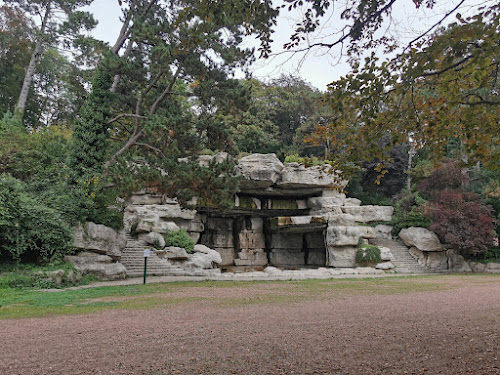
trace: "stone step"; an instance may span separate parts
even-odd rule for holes
[[[395,271],[401,273],[427,273],[431,271],[420,265],[416,259],[409,253],[409,249],[403,244],[399,241],[386,239],[371,239],[370,243],[378,246],[390,248],[394,260],[390,261],[395,265]]]
[[[136,239],[129,235],[127,238],[127,244],[122,254],[121,262],[127,269],[127,276],[142,276],[144,271],[144,248],[148,245],[144,242]],[[185,275],[185,272],[180,267],[170,264],[165,260],[159,258],[153,253],[148,257],[147,264],[147,275],[169,276],[180,275]]]

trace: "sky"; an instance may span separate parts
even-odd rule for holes
[[[338,49],[327,50],[321,49],[310,51],[306,54],[292,54],[283,52],[282,45],[287,42],[294,29],[294,25],[301,16],[299,12],[290,13],[285,12],[279,16],[276,32],[272,36],[274,42],[272,46],[274,55],[268,59],[258,59],[251,69],[254,77],[265,81],[279,76],[283,74],[292,74],[300,77],[322,91],[326,90],[327,84],[350,72],[350,67],[345,58],[339,58],[342,52]],[[394,36],[403,43],[411,40],[441,19],[447,10],[454,8],[462,0],[439,0],[433,9],[425,9],[415,10],[412,0],[398,0],[395,4],[393,15],[385,25],[384,32]],[[121,24],[119,19],[121,12],[117,0],[95,0],[90,9],[99,22],[98,26],[94,32],[94,36],[111,44],[116,40]],[[311,35],[311,42],[323,36],[325,41],[332,40],[329,36],[336,32],[342,25],[338,23],[338,17],[331,10],[323,19],[327,21],[316,35]],[[459,11],[463,14],[467,14],[480,2],[485,3],[489,0],[465,0]],[[251,46],[257,46],[258,43],[254,40],[247,39],[247,43]],[[380,57],[384,58],[382,51],[377,51]]]

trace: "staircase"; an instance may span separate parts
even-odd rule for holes
[[[127,268],[127,276],[137,277],[144,275],[144,249],[147,245],[147,244],[134,238],[130,234],[127,238],[127,244],[120,261]],[[152,250],[147,262],[147,275],[153,276],[176,276],[185,275],[185,271],[179,267],[171,264],[165,259],[160,259]]]
[[[417,260],[409,253],[409,249],[402,243],[398,241],[390,239],[383,239],[377,238],[369,240],[371,244],[382,247],[386,247],[390,249],[394,259],[390,261],[395,265],[395,271],[399,273],[409,273],[411,274],[435,272],[419,264]]]

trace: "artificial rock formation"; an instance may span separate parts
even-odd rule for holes
[[[242,178],[232,208],[221,210],[203,208],[185,209],[174,199],[144,191],[138,192],[128,199],[124,214],[124,230],[127,234],[127,245],[118,258],[127,267],[129,275],[140,275],[141,250],[147,245],[155,248],[148,262],[148,269],[151,274],[200,275],[204,272],[229,271],[254,271],[274,267],[284,270],[296,270],[306,268],[334,267],[341,269],[354,267],[358,243],[376,237],[378,232],[367,223],[390,221],[393,207],[363,206],[358,199],[348,198],[333,187],[343,187],[347,183],[329,165],[308,167],[295,163],[284,164],[273,154],[254,154],[242,158],[236,168],[237,172]],[[194,254],[188,254],[180,248],[165,247],[163,236],[167,233],[184,228],[196,244]],[[201,165],[227,158],[227,154],[217,155],[199,159]]]
[[[74,248],[81,250],[91,250],[91,251],[99,254],[106,255],[116,260],[120,259],[122,252],[126,245],[126,236],[124,231],[118,232],[109,227],[91,222],[86,222],[84,225],[80,224],[74,228]]]
[[[365,223],[391,220],[392,207],[362,206],[359,200],[347,197],[331,187],[335,184],[346,185],[329,165],[307,168],[297,163],[282,164],[274,154],[254,154],[242,158],[237,167],[237,173],[242,176],[239,193],[235,197],[234,207],[224,210],[204,210],[202,206],[194,210],[183,209],[176,200],[139,192],[129,199],[125,212],[125,227],[128,232],[133,232],[136,237],[131,243],[155,244],[163,246],[160,236],[179,228],[185,229],[198,245],[216,252],[220,259],[211,262],[199,260],[201,252],[187,256],[178,249],[158,249],[155,255],[176,266],[184,267],[184,272],[195,264],[204,269],[210,269],[210,265],[229,271],[243,271],[262,270],[268,267],[278,267],[282,269],[293,269],[327,267],[354,267],[359,240],[376,237],[377,231]],[[202,165],[217,160],[217,156],[199,160]]]
[[[110,256],[97,254],[92,252],[83,251],[74,256],[66,256],[65,261],[72,263],[80,276],[93,275],[103,280],[110,280],[125,279],[127,270],[120,262],[113,262],[113,260]]]
[[[422,265],[433,271],[438,271],[469,272],[473,269],[471,264],[465,260],[463,256],[459,254],[457,250],[451,249],[447,249],[439,240],[438,236],[433,232],[425,228],[419,227],[411,227],[400,230],[399,236],[410,249],[409,251],[418,261]]]

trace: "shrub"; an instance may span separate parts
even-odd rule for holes
[[[15,288],[33,288],[40,289],[65,287],[84,284],[97,280],[94,276],[88,275],[83,277],[79,277],[73,265],[69,263],[52,263],[42,266],[30,263],[26,264],[14,264],[8,263],[0,265],[0,289]]]
[[[363,266],[367,266],[376,264],[382,261],[381,256],[380,250],[377,246],[366,244],[359,243],[358,250],[356,256],[356,263]]]
[[[58,211],[37,200],[34,194],[26,193],[26,187],[24,183],[8,175],[0,175],[0,256],[17,261],[21,260],[42,263],[60,259],[66,254],[72,252],[72,233],[70,228]]]
[[[166,246],[174,246],[178,247],[183,248],[189,253],[193,252],[195,242],[189,235],[185,229],[181,229],[176,231],[170,232],[165,235],[165,240]]]
[[[426,207],[427,201],[420,196],[419,193],[404,193],[396,202],[393,217],[391,223],[394,227],[395,235],[402,229],[414,226],[427,228],[431,225],[431,220],[426,211]]]
[[[482,252],[486,251],[492,246],[494,233],[494,220],[492,216],[492,209],[481,201],[478,195],[474,193],[466,193],[449,190],[443,190],[435,201],[430,207],[433,221],[429,229],[436,233],[443,242],[451,245],[465,255],[477,255]]]

